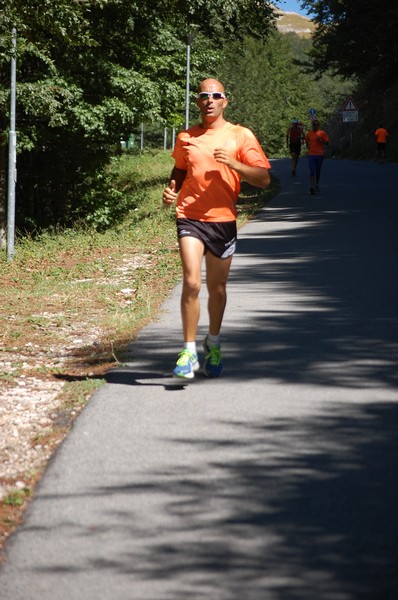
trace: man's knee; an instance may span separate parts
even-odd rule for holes
[[[197,297],[199,294],[201,286],[201,282],[196,279],[196,278],[188,276],[184,278],[183,285],[183,294],[192,297]]]
[[[218,282],[209,286],[208,287],[209,297],[221,300],[225,298],[226,294],[226,283],[220,282]]]

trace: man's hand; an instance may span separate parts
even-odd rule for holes
[[[213,155],[216,161],[224,164],[230,168],[235,169],[236,169],[239,163],[225,147],[215,148]]]
[[[258,167],[253,167],[240,162],[236,159],[233,156],[224,146],[220,148],[216,148],[213,155],[216,160],[224,164],[238,173],[242,179],[253,186],[265,189],[270,184],[270,176],[266,168]]]
[[[176,182],[173,178],[170,183],[168,187],[164,189],[162,200],[163,198],[163,204],[169,206],[171,205],[177,200],[178,194],[176,191]]]

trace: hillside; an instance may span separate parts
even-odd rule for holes
[[[315,24],[307,17],[298,14],[294,12],[290,12],[284,11],[274,5],[274,10],[277,16],[277,20],[276,25],[278,30],[282,33],[294,33],[303,38],[310,38],[315,28]]]

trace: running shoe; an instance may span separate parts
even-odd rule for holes
[[[215,378],[220,376],[223,369],[222,357],[221,352],[219,346],[208,346],[208,337],[206,336],[203,343],[203,347],[205,354],[204,372],[206,376]]]
[[[315,194],[315,189],[314,187],[310,187],[309,192],[312,196],[313,195]]]
[[[197,355],[189,350],[185,349],[179,353],[175,368],[172,374],[176,377],[184,378],[189,379],[193,379],[196,371],[200,368]]]

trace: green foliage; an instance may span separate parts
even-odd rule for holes
[[[126,219],[136,222],[148,217],[153,218],[157,210],[159,199],[155,199],[155,207],[148,199],[147,190],[156,185],[165,185],[172,167],[172,161],[169,152],[146,150],[135,155],[130,154],[113,158],[109,166],[96,176],[96,181],[87,182],[87,192],[81,200],[75,211],[71,223],[78,222],[99,231],[103,231],[111,227],[116,227]],[[103,185],[103,193],[98,195],[99,185]]]
[[[97,174],[97,178],[93,180],[90,186],[90,180],[87,181],[87,191],[81,199],[81,201],[74,211],[72,222],[84,221],[89,225],[93,226],[98,230],[102,230],[116,223],[126,212],[130,207],[126,201],[122,193],[110,187],[109,181],[104,173]],[[100,192],[102,186],[103,193]]]
[[[287,35],[275,32],[264,42],[251,39],[244,40],[244,44],[238,43],[224,55],[221,68],[231,100],[229,111],[229,119],[250,126],[260,138],[268,155],[272,157],[286,156],[288,152],[286,142],[286,131],[293,117],[297,117],[303,122],[306,129],[310,127],[309,108],[315,108],[317,116],[333,135],[340,136],[339,132],[330,131],[332,122],[344,99],[352,92],[354,85],[352,81],[344,81],[339,77],[326,73],[316,78],[308,70],[308,53],[311,47],[311,40],[300,38],[293,33]]]
[[[259,3],[255,0],[165,0],[160,3],[156,0],[82,0],[78,2],[45,0],[16,0],[4,1],[0,15],[0,130],[8,130],[9,61],[11,50],[11,27],[17,28],[17,134],[18,170],[17,193],[17,224],[21,229],[59,224],[68,225],[75,219],[86,218],[91,210],[91,219],[103,227],[117,217],[118,198],[111,186],[101,175],[122,138],[127,139],[132,129],[142,122],[150,124],[156,122],[178,127],[184,123],[187,34],[193,34],[191,70],[191,79],[193,88],[201,78],[214,72],[218,53],[226,42],[246,34],[264,37],[273,22],[269,3]]]
[[[308,128],[309,124],[309,108],[315,107],[319,118],[324,122],[336,108],[336,101],[341,95],[340,85],[334,87],[326,77],[320,82],[315,82],[313,78],[303,72],[298,63],[298,56],[304,57],[308,42],[294,39],[294,48],[291,39],[275,31],[265,42],[248,38],[242,43],[238,42],[230,45],[224,55],[220,69],[230,100],[228,111],[228,119],[250,127],[260,139],[268,156],[283,156],[287,154],[286,143],[286,131],[293,117],[298,117]]]
[[[379,87],[386,87],[398,81],[398,39],[396,34],[398,25],[398,4],[389,0],[363,0],[356,2],[349,0],[306,0],[302,3],[312,14],[317,25],[316,31],[313,38],[313,49],[311,53],[314,60],[314,69],[318,72],[324,72],[328,70],[346,77],[366,78],[372,73],[376,73]]]
[[[269,156],[286,155],[285,132],[292,117],[296,116],[308,124],[308,109],[313,106],[323,123],[338,110],[344,98],[354,90],[354,81],[360,80],[364,106],[376,98],[374,89],[390,89],[397,80],[398,43],[396,36],[398,7],[388,0],[364,0],[360,3],[347,0],[303,0],[318,25],[313,44],[292,34],[282,36],[273,31],[272,7],[269,3],[251,0],[115,0],[58,0],[0,0],[0,129],[3,133],[0,148],[0,164],[5,165],[9,104],[11,28],[17,28],[17,141],[18,163],[17,198],[17,225],[22,230],[85,221],[103,229],[119,219],[128,207],[106,168],[121,143],[144,122],[148,129],[155,124],[178,128],[184,124],[185,101],[187,36],[191,34],[191,90],[204,77],[214,76],[223,78],[230,96],[229,118],[252,128],[262,141]],[[384,108],[378,114],[390,114],[384,96],[376,99]],[[196,114],[191,93],[192,115]],[[0,182],[5,181],[4,170],[0,175]]]
[[[20,490],[15,490],[9,493],[3,500],[4,505],[9,506],[16,506],[14,507],[22,506],[30,495],[30,491],[28,488],[24,488]]]
[[[339,153],[346,157],[365,158],[374,157],[374,130],[382,122],[390,132],[389,159],[397,158],[397,148],[396,143],[398,128],[396,105],[398,78],[398,39],[396,33],[398,25],[398,5],[388,0],[364,0],[360,2],[353,2],[349,0],[304,0],[303,5],[310,10],[317,25],[306,66],[307,72],[315,74],[323,86],[323,95],[330,106],[334,101],[335,115],[332,125],[332,132],[338,146]],[[359,109],[359,122],[352,125],[342,122],[339,112],[342,104],[349,94],[354,96]]]

